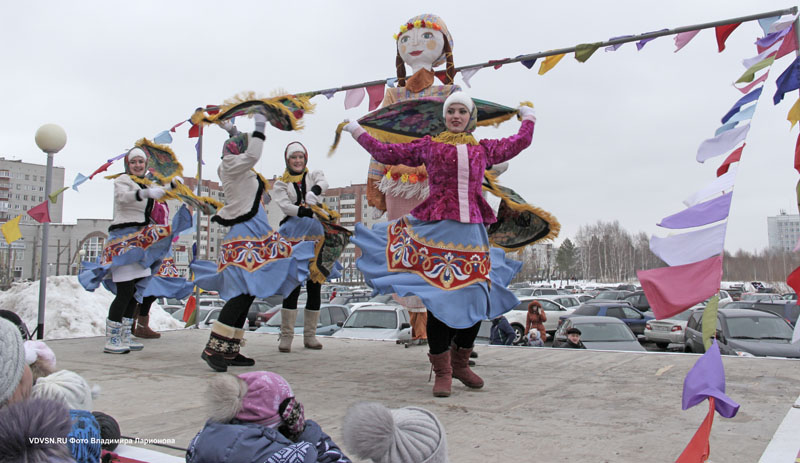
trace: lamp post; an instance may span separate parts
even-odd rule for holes
[[[77,268],[77,273],[80,273],[82,270],[82,264],[84,260],[86,254],[86,250],[82,248],[81,248],[78,254],[79,254],[79,260]]]
[[[47,159],[46,178],[44,196],[47,200],[50,194],[50,189],[52,176],[53,156],[65,146],[67,139],[65,131],[59,126],[55,124],[45,124],[38,129],[35,135],[35,142],[40,149],[47,154]],[[39,292],[37,332],[37,339],[43,339],[46,292],[46,284],[48,267],[47,262],[47,258],[49,231],[49,222],[44,222],[42,230],[42,239]]]

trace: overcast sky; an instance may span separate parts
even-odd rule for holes
[[[35,146],[34,133],[42,123],[59,123],[68,133],[68,144],[56,157],[56,165],[65,167],[68,185],[79,172],[88,175],[107,159],[124,151],[141,137],[151,137],[190,116],[195,107],[218,103],[244,90],[268,96],[275,91],[304,92],[394,76],[395,43],[392,36],[407,19],[423,12],[441,15],[453,35],[456,66],[606,40],[611,37],[695,24],[792,7],[786,0],[554,2],[488,1],[432,2],[318,1],[276,2],[192,1],[80,2],[7,2],[0,17],[2,121],[0,125],[0,156],[43,164],[47,158]],[[630,43],[613,53],[600,50],[583,65],[570,55],[543,77],[517,63],[476,73],[468,90],[458,75],[456,79],[472,96],[512,106],[529,99],[535,104],[538,120],[532,146],[515,158],[501,182],[522,194],[528,201],[553,213],[562,223],[561,239],[574,236],[581,224],[617,220],[629,232],[667,235],[654,224],[683,208],[681,201],[712,180],[724,155],[699,165],[695,160],[697,146],[720,126],[720,119],[742,94],[730,86],[744,71],[741,61],[757,54],[754,42],[762,33],[756,21],[735,29],[724,52],[718,53],[713,30],[705,30],[677,54],[672,37],[658,38],[639,51]],[[793,157],[797,128],[791,133],[785,116],[798,95],[795,91],[774,107],[775,79],[794,58],[788,55],[775,64],[753,119],[736,184],[726,243],[728,251],[761,249],[767,246],[767,215],[796,214]],[[324,170],[332,187],[365,182],[368,155],[347,136],[332,159],[325,157],[338,121],[356,119],[367,112],[367,102],[346,112],[343,92],[333,98],[315,97],[316,113],[305,117],[305,130],[293,134],[270,129],[259,170],[268,177],[283,172],[282,152],[288,142],[299,139],[310,149],[310,168]],[[110,218],[112,182],[99,177],[65,193],[64,222],[82,218]],[[205,133],[203,177],[215,179],[224,131],[211,126]],[[188,124],[179,128],[172,145],[189,176],[196,172],[194,139],[187,139]],[[480,128],[478,138],[499,138],[515,133],[520,124],[514,119],[497,128]],[[246,119],[240,126],[249,130],[253,123]],[[108,171],[120,172],[121,163]]]

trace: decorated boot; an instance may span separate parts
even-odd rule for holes
[[[450,361],[452,368],[452,377],[458,379],[466,386],[470,388],[479,389],[483,387],[484,381],[470,369],[468,364],[472,348],[460,348],[454,345],[451,345],[450,354]]]
[[[453,370],[451,366],[450,351],[446,351],[442,353],[434,355],[429,353],[428,355],[435,375],[435,379],[433,389],[433,395],[436,397],[449,397],[451,393],[452,376]]]
[[[133,329],[132,333],[135,337],[147,339],[156,339],[161,337],[160,333],[156,332],[149,328],[149,316],[142,316],[140,315],[134,319]]]
[[[122,322],[115,322],[109,319],[106,319],[106,332],[105,330],[106,342],[103,350],[105,353],[120,354],[125,354],[130,352],[130,348],[126,345],[123,345],[122,339],[122,335],[124,328]]]
[[[217,320],[213,324],[210,337],[200,357],[213,369],[218,372],[226,372],[230,361],[236,358],[238,343],[235,339],[236,333],[236,328],[231,327],[222,323]]]
[[[122,338],[123,345],[127,345],[131,351],[140,351],[144,349],[144,345],[138,342],[131,339],[132,327],[134,319],[122,317],[123,331]]]
[[[291,346],[294,335],[294,328],[297,316],[297,310],[289,309],[281,309],[281,322],[279,346],[279,351],[285,353],[291,352]]]
[[[319,310],[314,311],[310,310],[304,310],[304,346],[310,349],[319,350],[323,348],[322,344],[316,339],[316,333],[320,312]]]
[[[243,329],[237,328],[235,330],[233,342],[234,342],[234,350],[236,354],[234,358],[228,360],[228,366],[251,366],[255,365],[255,360],[251,358],[245,356],[240,353],[240,348],[245,345],[244,335],[245,331]]]

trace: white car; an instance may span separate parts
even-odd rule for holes
[[[404,341],[411,339],[411,330],[409,316],[406,310],[399,305],[371,305],[354,309],[343,324],[342,329],[334,333],[331,337],[342,338]]]
[[[516,334],[514,343],[518,343],[524,334],[529,302],[535,300],[542,305],[548,320],[544,323],[547,333],[551,335],[558,329],[559,316],[569,315],[578,307],[567,308],[555,301],[541,297],[525,297],[520,299],[520,304],[504,315],[514,329]]]
[[[666,349],[669,344],[683,344],[688,320],[693,310],[685,310],[685,311],[663,320],[651,320],[646,323],[644,333],[645,341],[655,343],[660,349]]]

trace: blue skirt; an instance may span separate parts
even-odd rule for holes
[[[140,303],[148,285],[152,279],[152,275],[158,273],[162,261],[171,251],[172,238],[191,226],[192,220],[187,208],[184,206],[173,216],[172,226],[150,225],[143,227],[134,226],[110,231],[108,239],[102,255],[98,257],[98,262],[82,262],[83,269],[78,276],[79,281],[86,290],[93,291],[102,284],[112,292],[116,294],[116,285],[111,279],[113,268],[136,263],[151,270],[151,276],[140,279],[137,283],[134,297]]]
[[[264,298],[277,294],[287,296],[309,276],[308,264],[314,257],[314,242],[301,242],[293,246],[278,233],[274,232],[267,222],[267,215],[262,206],[256,216],[247,221],[234,225],[225,236],[218,255],[218,262],[197,260],[190,266],[195,275],[195,284],[204,290],[217,291],[222,299],[227,300],[243,294]]]
[[[461,329],[470,327],[483,320],[494,318],[512,309],[520,302],[506,287],[523,264],[507,258],[502,249],[490,247],[486,230],[483,224],[467,224],[450,220],[434,221],[420,221],[409,214],[395,221],[375,224],[371,230],[358,223],[352,241],[363,251],[356,263],[368,284],[379,294],[396,293],[400,296],[416,295],[421,298],[427,309],[438,319],[453,328]]]
[[[194,286],[194,282],[180,277],[170,251],[170,253],[162,262],[160,267],[153,275],[143,293],[143,297],[162,297],[178,299],[183,299],[187,297],[192,293]]]
[[[293,243],[304,241],[312,242],[315,246],[315,260],[318,256],[321,249],[318,245],[320,241],[325,239],[325,231],[319,220],[311,217],[289,217],[279,228],[278,233],[287,240]],[[341,277],[341,273],[342,265],[337,261],[325,280],[330,281]]]

